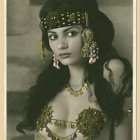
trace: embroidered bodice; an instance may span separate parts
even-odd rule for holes
[[[41,114],[37,120],[37,130],[41,130],[45,128],[46,128],[46,133],[47,131],[49,135],[56,136],[56,134],[51,131],[47,126],[50,122],[53,125],[63,127],[69,127],[77,130],[72,135],[76,137],[76,132],[82,133],[81,134],[85,137],[97,137],[100,133],[100,132],[103,128],[105,121],[104,122],[105,115],[100,111],[96,109],[90,107],[86,109],[83,109],[78,115],[77,119],[73,121],[71,121],[59,120],[53,117],[53,112],[52,106],[47,105],[47,106],[44,107]],[[61,139],[63,138],[58,138]]]

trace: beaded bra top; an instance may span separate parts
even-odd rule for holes
[[[100,111],[96,109],[90,107],[86,109],[82,109],[84,110],[80,112],[77,119],[74,121],[66,121],[62,120],[54,119],[53,114],[54,110],[53,112],[52,106],[48,105],[44,107],[41,114],[38,118],[36,123],[37,129],[38,131],[43,129],[46,128],[46,131],[50,137],[54,138],[56,137],[61,140],[65,140],[69,139],[65,137],[65,138],[60,137],[51,131],[47,126],[48,123],[52,124],[56,126],[65,127],[69,127],[75,129],[76,127],[76,131],[71,136],[72,139],[72,137],[76,138],[76,132],[82,133],[81,134],[85,137],[90,137],[94,138],[98,136],[103,128],[105,121],[104,122],[105,115]]]

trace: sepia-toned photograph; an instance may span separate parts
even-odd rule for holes
[[[134,132],[133,127],[133,109],[133,100],[136,93],[133,92],[133,66],[134,51],[134,32],[133,27],[134,23],[133,10],[134,1],[132,0],[45,0],[6,0],[6,45],[7,72],[6,80],[7,88],[6,103],[7,117],[6,130],[7,140],[133,140],[133,136]]]

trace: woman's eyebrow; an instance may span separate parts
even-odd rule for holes
[[[56,32],[54,31],[48,31],[48,33],[52,33],[56,34]]]
[[[66,32],[72,29],[81,29],[78,27],[70,27],[64,30],[64,32]]]
[[[63,32],[66,32],[72,29],[76,29],[80,30],[80,27],[75,27],[77,26],[73,27],[69,27],[63,30]],[[56,34],[56,32],[54,31],[49,30],[48,33],[52,33]]]

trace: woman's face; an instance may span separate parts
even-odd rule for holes
[[[83,61],[82,48],[83,45],[82,38],[83,27],[80,25],[76,25],[72,26],[68,26],[54,29],[49,30],[48,33],[49,43],[51,48],[54,53],[56,58],[64,65],[69,65],[81,63]]]

